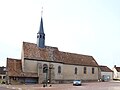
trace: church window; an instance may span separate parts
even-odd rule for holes
[[[40,35],[40,38],[42,38],[42,35]]]
[[[86,74],[87,70],[86,66],[85,68],[84,66],[84,74]]]
[[[94,74],[94,68],[92,68],[92,74]]]
[[[60,75],[61,71],[61,66],[58,66],[58,72]]]
[[[75,74],[77,74],[77,67],[75,67]]]
[[[38,33],[37,38],[39,38],[39,34]]]
[[[3,76],[3,79],[5,79],[5,76]]]
[[[43,39],[45,39],[45,36],[43,36]]]
[[[48,66],[49,65],[45,64],[43,66],[43,73],[47,73],[48,71]]]

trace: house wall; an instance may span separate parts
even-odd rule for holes
[[[117,71],[114,67],[113,69],[113,74],[114,72],[113,78],[116,79],[117,77]]]
[[[119,80],[120,78],[120,72],[117,72],[118,78]]]
[[[0,74],[0,84],[4,82],[2,81],[5,81],[6,75],[4,74]]]
[[[113,71],[113,79],[120,79],[120,72],[116,72],[118,71],[114,68],[112,69]]]

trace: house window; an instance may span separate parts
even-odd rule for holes
[[[47,73],[48,69],[48,65],[46,64],[44,64],[43,67],[43,73]]]
[[[84,74],[86,74],[87,69],[88,68],[84,67]]]
[[[58,72],[60,75],[61,71],[61,66],[58,66]]]
[[[92,68],[92,74],[94,74],[94,68]]]
[[[77,74],[77,67],[75,67],[75,74]]]

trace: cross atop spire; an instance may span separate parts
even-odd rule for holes
[[[41,18],[43,15],[43,6],[41,12]]]

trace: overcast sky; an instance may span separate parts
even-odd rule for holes
[[[7,57],[20,59],[21,57],[21,53],[22,43],[23,41],[27,42],[36,43],[37,39],[37,34],[40,25],[41,11],[42,5],[43,7],[43,17],[44,31],[46,35],[46,39],[45,44],[48,46],[59,47],[57,48],[61,51],[89,55],[93,56],[100,66],[101,65],[105,65],[111,68],[115,65],[120,66],[120,15],[120,0],[0,0],[0,66],[6,66],[6,59]]]

